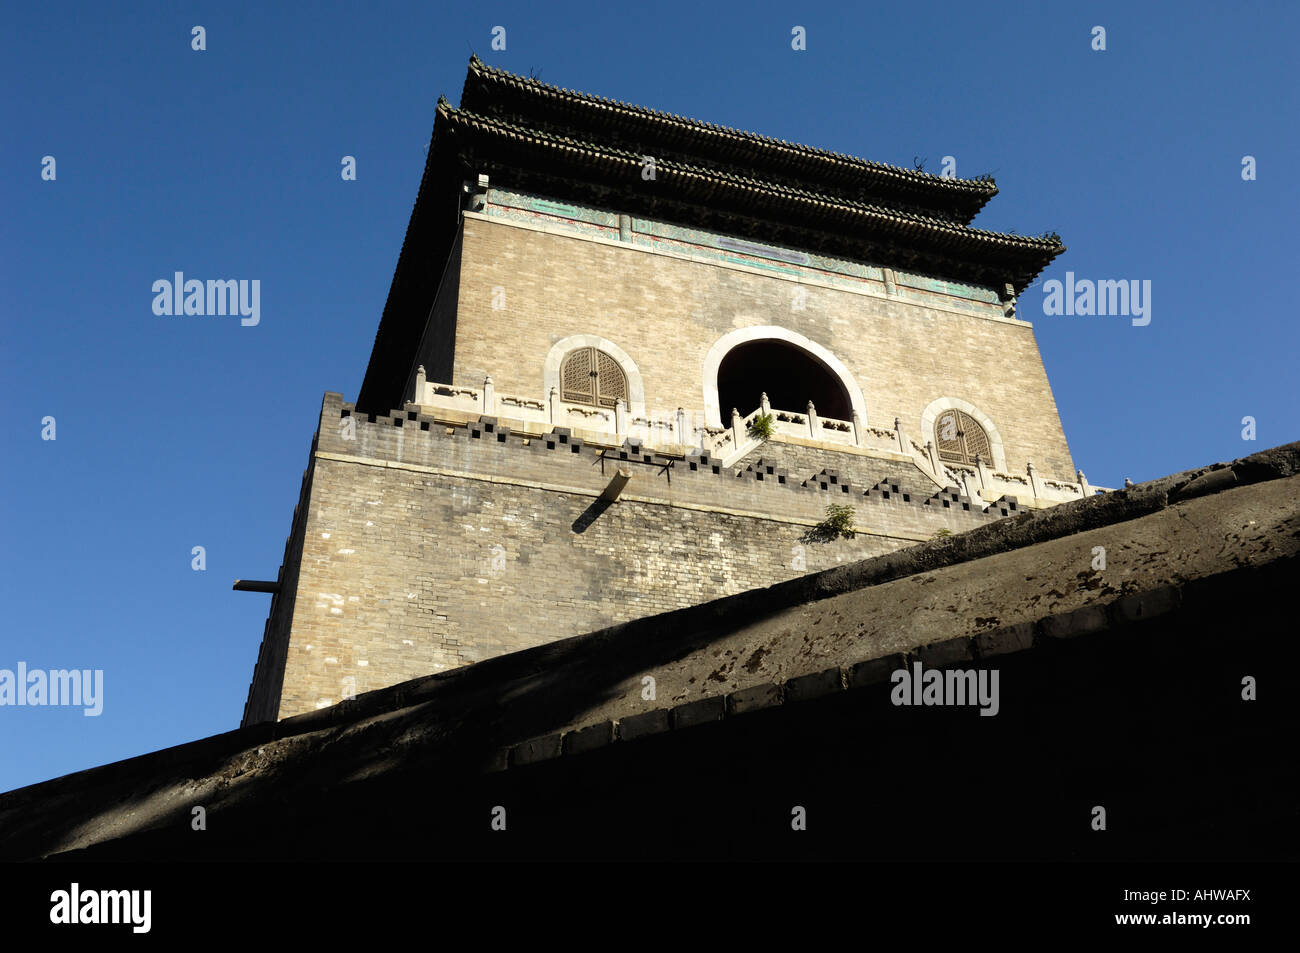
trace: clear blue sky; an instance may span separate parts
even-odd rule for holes
[[[238,725],[270,598],[230,591],[233,578],[275,578],[324,390],[355,399],[419,182],[438,94],[458,102],[469,54],[558,85],[899,165],[954,155],[961,177],[993,172],[1002,190],[975,224],[1036,235],[1055,229],[1070,249],[1045,276],[1151,280],[1152,324],[1137,329],[1124,317],[1043,317],[1040,287],[1024,295],[1075,460],[1099,486],[1139,481],[1297,439],[1295,299],[1297,178],[1296,4],[1159,3],[693,4],[227,3],[46,3],[9,6],[0,47],[5,92],[0,125],[0,263],[5,393],[0,668],[103,668],[104,714],[88,719],[78,709],[0,708],[0,791],[209,735]],[[190,276],[261,279],[261,322],[153,315],[151,283],[180,269]],[[358,181],[340,180],[341,156],[357,157]],[[1258,181],[1241,180],[1242,156],[1256,156]],[[791,51],[792,26],[807,28],[807,51]],[[1091,50],[1092,26],[1107,28],[1107,51]],[[1258,441],[1241,440],[1243,416],[1257,418]],[[207,51],[191,51],[193,25],[206,27]],[[507,51],[490,49],[493,26],[506,26]],[[191,571],[193,546],[206,547],[206,572]],[[57,180],[41,181],[44,155],[56,157]],[[40,439],[44,416],[57,418],[57,440]]]

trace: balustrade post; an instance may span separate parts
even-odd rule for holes
[[[1043,495],[1039,483],[1032,461],[1026,461],[1026,469],[1030,484],[1031,490],[1035,498],[1039,498]]]
[[[423,404],[425,400],[426,372],[424,365],[419,365],[416,372],[413,402],[417,404]]]
[[[897,416],[894,422],[894,427],[900,452],[910,456],[911,452],[908,446],[901,421]]]

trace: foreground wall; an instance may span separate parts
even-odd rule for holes
[[[257,725],[0,795],[0,858],[18,860],[88,847],[87,858],[376,858],[759,857],[1153,859],[1300,858],[1296,804],[1297,642],[1282,625],[1300,551],[1300,443],[993,524],[965,535],[421,679],[284,721]],[[1001,672],[998,714],[986,718],[974,706],[922,707],[892,705],[890,672],[920,662],[927,667]],[[190,825],[193,805],[222,820],[197,836]],[[491,828],[493,805],[509,805],[509,834]],[[791,834],[791,804],[807,808],[808,830]],[[1095,806],[1107,810],[1107,830],[1093,829]],[[1105,570],[1094,569],[1096,546],[1110,553]],[[656,699],[641,690],[647,675],[659,682]]]

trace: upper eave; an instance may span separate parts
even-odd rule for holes
[[[1031,237],[978,229],[943,218],[811,191],[766,180],[670,160],[656,161],[654,182],[643,181],[641,154],[524,127],[452,107],[443,100],[437,105],[437,147],[453,149],[465,170],[506,175],[505,185],[541,187],[539,180],[564,194],[553,197],[616,202],[626,211],[670,215],[684,225],[690,219],[730,217],[737,232],[760,236],[775,225],[800,231],[800,245],[821,251],[833,249],[848,257],[995,287],[1010,283],[1018,295],[1065,247],[1057,236]]]
[[[999,190],[991,178],[969,179],[950,178],[823,150],[558,87],[491,67],[472,55],[459,107],[470,112],[562,136],[566,134],[599,144],[638,150],[643,154],[669,157],[706,167],[742,169],[757,177],[772,178],[787,184],[799,183],[811,190],[887,205],[915,208],[967,225]]]

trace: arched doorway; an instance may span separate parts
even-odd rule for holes
[[[737,345],[726,353],[718,367],[717,382],[719,405],[724,423],[729,421],[732,407],[746,415],[759,407],[761,393],[767,393],[772,408],[803,413],[811,399],[819,416],[848,421],[852,416],[852,400],[837,375],[820,360],[796,344],[776,339],[761,339]]]

